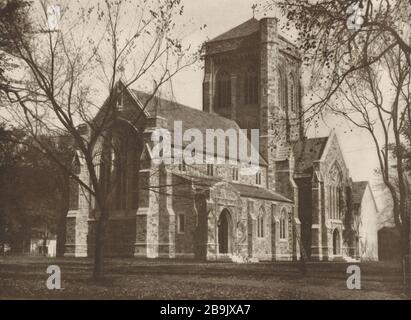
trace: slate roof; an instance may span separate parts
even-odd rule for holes
[[[353,203],[358,205],[362,203],[361,202],[368,184],[368,181],[360,181],[358,182],[353,182],[352,191]]]
[[[203,112],[203,111],[196,109],[162,98],[155,97],[149,104],[147,110],[152,116],[156,115],[167,119],[169,125],[166,129],[173,131],[174,127],[174,121],[182,120],[183,130],[192,128],[196,128],[203,132],[207,129],[220,128],[224,130],[232,128],[236,129],[239,128],[235,121],[220,116],[216,114]],[[143,103],[151,96],[144,92],[132,89],[131,90]]]
[[[239,192],[241,196],[245,197],[282,202],[293,203],[293,201],[280,194],[266,189],[262,187],[255,186],[242,184],[238,183],[228,183],[235,189]],[[175,173],[173,174],[177,176],[188,181],[192,182],[196,185],[204,187],[213,187],[217,182],[224,182],[219,179],[211,177],[196,176],[186,175]]]
[[[282,202],[287,202],[291,203],[294,202],[278,193],[270,191],[264,188],[253,186],[243,184],[231,183],[235,189],[236,189],[240,192],[241,196],[250,197],[260,199],[277,201]]]
[[[321,137],[319,138],[309,138],[302,141],[296,142],[293,148],[294,152],[295,160],[295,169],[296,173],[307,173],[311,174],[314,161],[320,160],[329,137]]]
[[[245,22],[216,37],[209,41],[210,42],[222,41],[225,40],[245,37],[249,36],[259,31],[260,27],[259,21],[255,18],[251,18]]]
[[[221,129],[226,132],[229,129],[233,129],[239,132],[240,128],[236,122],[232,120],[213,113],[209,113],[180,104],[176,102],[157,97],[152,99],[147,107],[146,111],[149,112],[151,116],[158,116],[167,119],[165,129],[169,130],[173,135],[174,127],[174,121],[181,121],[183,131],[189,129],[195,128],[201,131],[204,137],[205,137],[207,129]],[[151,95],[137,90],[131,89],[132,93],[136,96],[143,102],[150,98]],[[267,164],[263,157],[259,156],[259,164],[266,166]],[[226,143],[226,155],[229,156],[228,147],[228,143]],[[251,144],[248,140],[248,150],[250,150]]]

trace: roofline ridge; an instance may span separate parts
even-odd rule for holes
[[[225,41],[228,39],[217,39],[224,35],[230,32],[240,26],[248,22],[253,21],[260,22],[261,19],[259,20],[254,17],[251,18],[243,22],[232,27],[226,31],[218,35],[207,41],[207,43],[212,42]],[[230,39],[235,39],[245,37],[243,36],[237,36],[239,37],[234,37]]]

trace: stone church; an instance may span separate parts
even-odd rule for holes
[[[149,94],[124,87],[120,82],[117,88],[122,91],[117,105],[124,118],[133,121],[138,130],[132,130],[125,124],[119,124],[112,136],[121,155],[115,157],[113,164],[103,157],[99,161],[101,182],[110,178],[116,181],[111,203],[110,218],[106,234],[106,254],[112,256],[129,256],[155,258],[192,258],[205,260],[246,261],[267,261],[307,259],[319,261],[332,261],[355,255],[357,238],[351,206],[352,182],[336,134],[321,138],[308,138],[304,136],[304,115],[301,102],[303,90],[300,85],[301,71],[301,58],[296,46],[279,34],[276,18],[265,18],[258,20],[253,18],[206,43],[204,57],[203,110],[197,110],[157,96],[146,104]],[[174,121],[182,121],[183,129],[196,128],[204,133],[206,129],[259,129],[259,171],[254,175],[242,175],[238,172],[244,163],[185,165],[153,165],[151,150],[153,146],[150,135],[157,127],[173,131]],[[74,183],[67,220],[66,255],[80,257],[93,255],[94,231],[98,214],[93,199],[80,187]],[[87,169],[79,157],[78,172],[83,181],[88,181]],[[104,138],[96,143],[96,150],[103,150],[105,146]],[[90,128],[83,131],[86,137]]]

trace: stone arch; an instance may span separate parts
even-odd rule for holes
[[[217,229],[218,229],[217,235],[218,239],[218,254],[231,254],[233,250],[233,221],[231,212],[225,207],[221,212],[218,219],[218,225]]]

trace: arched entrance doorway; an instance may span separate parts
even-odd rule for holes
[[[340,234],[338,230],[339,229],[335,229],[333,233],[333,254],[336,255],[340,255],[341,251],[340,246]]]
[[[221,213],[219,218],[218,225],[218,235],[219,253],[222,254],[227,254],[231,252],[231,218],[230,213],[225,208]]]

